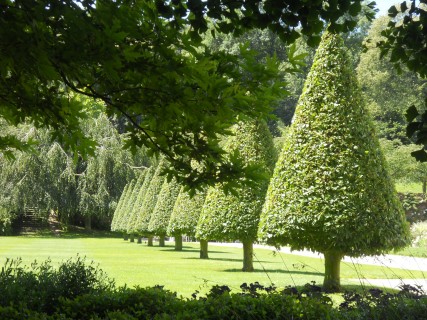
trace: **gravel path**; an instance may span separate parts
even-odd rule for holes
[[[396,268],[408,270],[408,279],[354,279],[355,284],[361,282],[365,285],[370,285],[380,287],[396,288],[397,289],[404,284],[408,284],[414,286],[418,286],[427,293],[427,258],[423,258],[395,255],[383,255],[379,256],[370,256],[359,258],[344,257],[342,261],[345,263],[382,266],[386,268]],[[284,253],[317,258],[323,259],[323,254],[312,252],[307,250],[299,251],[292,251],[287,247],[282,247],[279,251]],[[417,271],[426,271],[425,279],[414,279],[410,278],[410,270]],[[209,245],[216,246],[229,246],[242,248],[242,243],[222,243],[210,242]],[[276,251],[275,247],[255,244],[253,248],[269,249],[273,251]]]

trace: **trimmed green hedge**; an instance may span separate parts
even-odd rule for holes
[[[409,227],[386,166],[370,116],[365,108],[349,57],[340,36],[326,32],[323,36],[298,104],[290,131],[272,177],[261,219],[259,235],[262,240],[272,245],[289,245],[294,249],[309,249],[324,253],[333,252],[344,255],[354,256],[378,254],[406,246],[409,242]]]
[[[128,183],[125,187],[123,192],[120,198],[112,220],[111,229],[113,231],[124,231],[126,230],[121,230],[120,227],[121,219],[124,213],[124,209],[126,206],[135,185],[136,181],[134,178],[133,180]]]
[[[202,210],[206,195],[206,191],[196,191],[192,198],[189,193],[184,190],[184,187],[182,187],[175,203],[169,224],[167,233],[171,235],[183,235],[194,236],[196,231],[196,227]]]
[[[166,236],[167,230],[172,212],[177,198],[181,187],[175,179],[173,179],[169,182],[165,180],[159,195],[158,196],[157,202],[152,214],[148,228],[149,232],[155,235],[160,236]]]

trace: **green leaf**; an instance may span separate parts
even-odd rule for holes
[[[407,109],[405,115],[407,123],[408,122],[412,122],[418,115],[419,117],[419,113],[414,104]]]

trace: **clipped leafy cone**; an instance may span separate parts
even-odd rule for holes
[[[151,236],[152,234],[149,230],[149,225],[151,218],[153,212],[157,202],[158,197],[166,177],[160,175],[164,167],[164,160],[161,160],[158,166],[155,171],[147,190],[141,207],[141,211],[136,224],[135,229],[137,233],[148,236]]]
[[[115,213],[114,226],[114,230],[112,225],[112,231],[119,231],[123,232],[127,231],[125,229],[121,229],[121,224],[122,218],[125,212],[130,198],[136,183],[136,179],[133,179],[128,185],[126,192],[122,194],[123,199],[120,207],[118,207]]]
[[[123,213],[119,222],[118,226],[120,230],[127,232],[127,227],[129,219],[130,219],[133,208],[134,205],[137,199],[138,193],[144,181],[145,176],[146,172],[145,171],[141,174],[140,174],[130,194],[127,202],[123,209]]]
[[[142,210],[142,207],[146,192],[147,192],[149,184],[150,184],[156,169],[154,166],[151,167],[145,170],[146,173],[144,179],[143,183],[138,193],[137,198],[134,204],[126,227],[127,233],[137,233],[137,229],[136,226],[137,222]]]
[[[268,180],[272,172],[276,156],[272,137],[264,121],[247,120],[240,121],[232,128],[234,135],[227,140],[225,148],[228,152],[233,153],[237,150],[248,165],[258,165],[259,170],[263,172],[265,178],[253,187],[244,187],[239,191],[238,195],[224,193],[220,184],[214,187],[209,189],[206,198],[197,228],[196,236],[201,239],[233,241],[238,240],[242,241],[244,249],[243,271],[253,271],[252,252],[253,242],[257,237],[258,224],[268,184]]]
[[[124,201],[127,195],[128,190],[131,184],[131,182],[129,182],[125,187],[120,198],[113,216],[111,224],[111,231],[117,231],[117,225],[119,218],[119,213],[121,210],[123,206]]]
[[[385,162],[370,117],[365,108],[357,82],[341,37],[330,33],[325,33],[316,54],[315,59],[296,109],[293,123],[271,180],[262,214],[259,231],[259,238],[271,245],[289,245],[294,249],[309,249],[325,254],[325,274],[324,289],[331,291],[339,290],[339,271],[340,261],[343,255],[356,256],[380,254],[407,245],[409,238],[409,231],[402,207],[397,197],[393,183],[386,169]]]
[[[160,245],[164,247],[164,238],[166,234],[172,212],[177,198],[181,187],[175,179],[170,180],[172,181],[164,181],[162,188],[158,197],[156,205],[151,216],[150,222],[148,228],[151,233],[160,237]]]

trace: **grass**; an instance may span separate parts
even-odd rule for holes
[[[427,247],[408,247],[395,253],[394,254],[407,256],[412,257],[416,257],[427,258]]]
[[[177,292],[181,295],[189,297],[195,290],[206,292],[213,284],[226,285],[238,292],[240,284],[245,282],[249,283],[257,281],[264,285],[275,284],[280,287],[284,287],[288,285],[301,285],[313,281],[321,285],[323,278],[323,259],[276,253],[271,250],[263,249],[255,249],[255,265],[256,271],[252,273],[244,273],[240,271],[242,264],[242,249],[229,247],[210,246],[210,260],[199,260],[199,243],[184,243],[184,252],[175,252],[171,242],[165,247],[149,247],[144,244],[131,243],[118,238],[58,237],[0,237],[0,266],[4,263],[6,257],[11,258],[21,257],[24,263],[28,265],[35,260],[40,261],[50,258],[55,263],[77,255],[86,256],[88,260],[94,260],[110,277],[115,279],[117,285],[138,286],[144,287],[158,285],[164,285],[166,289]],[[354,279],[364,278],[369,279],[425,278],[425,274],[421,272],[362,265],[354,265],[342,263],[341,270],[342,284],[353,288],[358,285]]]
[[[420,183],[410,183],[396,182],[395,185],[397,192],[404,193],[422,193],[422,184]]]

